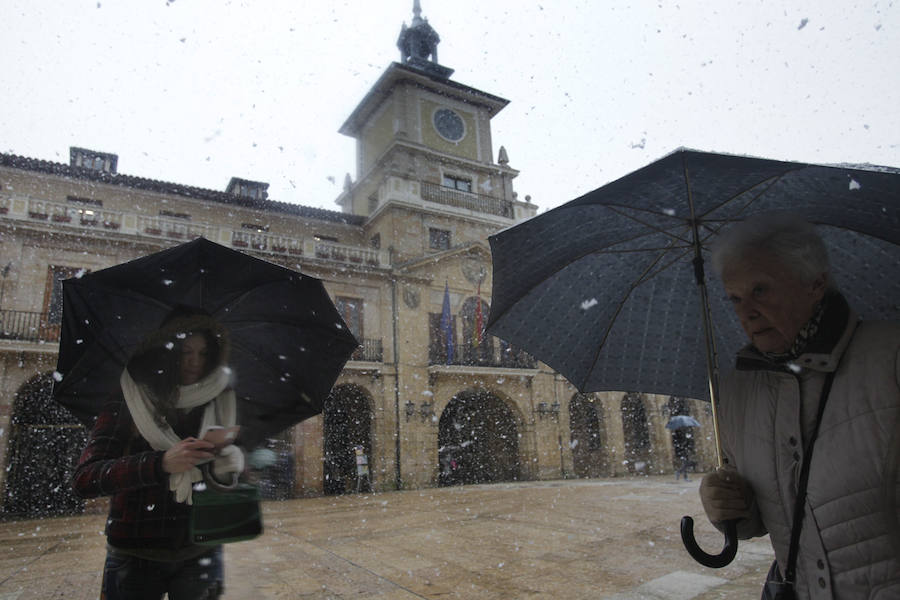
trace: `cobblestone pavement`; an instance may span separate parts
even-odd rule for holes
[[[694,562],[684,551],[678,530],[681,515],[692,515],[697,523],[697,539],[707,551],[719,551],[723,538],[704,518],[697,494],[697,478],[687,482],[661,477],[508,483],[271,502],[264,503],[265,534],[258,539],[226,546],[226,599],[434,599],[634,599],[713,600],[758,598],[760,586],[773,555],[767,538],[741,543],[736,561],[723,569],[710,570]],[[103,514],[74,517],[0,523],[0,600],[62,599],[74,600],[97,598],[104,551]]]

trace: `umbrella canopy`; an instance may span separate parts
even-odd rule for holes
[[[158,328],[166,315],[178,304],[203,310],[228,330],[231,347],[229,363],[234,373],[242,437],[257,441],[318,413],[341,370],[358,343],[337,312],[321,281],[200,238],[173,248],[63,282],[63,318],[54,397],[80,419],[89,424],[118,385],[119,376],[132,353],[148,333]]]
[[[708,244],[721,228],[755,213],[789,209],[817,224],[830,251],[836,283],[862,318],[900,318],[900,170],[813,165],[682,149],[581,197],[490,237],[493,259],[493,289],[488,331],[544,361],[584,392],[616,390],[671,394],[707,400],[712,378],[707,369],[707,339],[714,343],[710,350],[731,357],[747,340],[720,285],[709,294],[710,336],[704,333],[704,281],[700,259],[707,259]]]
[[[671,417],[665,427],[671,430],[676,430],[684,428],[699,427],[702,425],[693,417],[689,415],[676,415]]]

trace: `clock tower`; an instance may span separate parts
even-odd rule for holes
[[[398,260],[417,258],[434,250],[428,239],[429,230],[449,231],[449,246],[485,241],[488,235],[536,213],[535,205],[518,201],[511,182],[519,172],[509,166],[506,150],[501,147],[495,163],[490,120],[508,104],[508,100],[450,79],[454,71],[438,63],[437,47],[441,37],[423,16],[419,0],[414,0],[412,22],[403,24],[397,41],[401,61],[390,64],[338,131],[356,139],[356,178],[347,178],[344,191],[336,200],[344,212],[366,217],[372,238],[391,245]],[[430,222],[432,226],[414,232],[412,223]]]

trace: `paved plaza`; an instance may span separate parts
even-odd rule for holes
[[[766,538],[741,543],[736,561],[724,569],[712,570],[695,563],[684,551],[678,532],[681,515],[691,515],[697,520],[697,538],[707,551],[719,551],[723,537],[706,522],[697,494],[698,477],[687,482],[661,476],[651,477],[508,483],[270,502],[264,503],[265,534],[258,539],[226,546],[226,599],[397,599],[646,599],[713,600],[758,598],[760,586],[773,555]],[[105,544],[102,533],[104,514],[73,517],[0,523],[0,600],[97,599]]]

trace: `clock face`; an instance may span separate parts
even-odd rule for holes
[[[434,112],[433,119],[435,128],[441,136],[450,141],[456,142],[462,139],[465,134],[465,126],[463,121],[459,114],[450,109],[445,108],[441,108]]]

